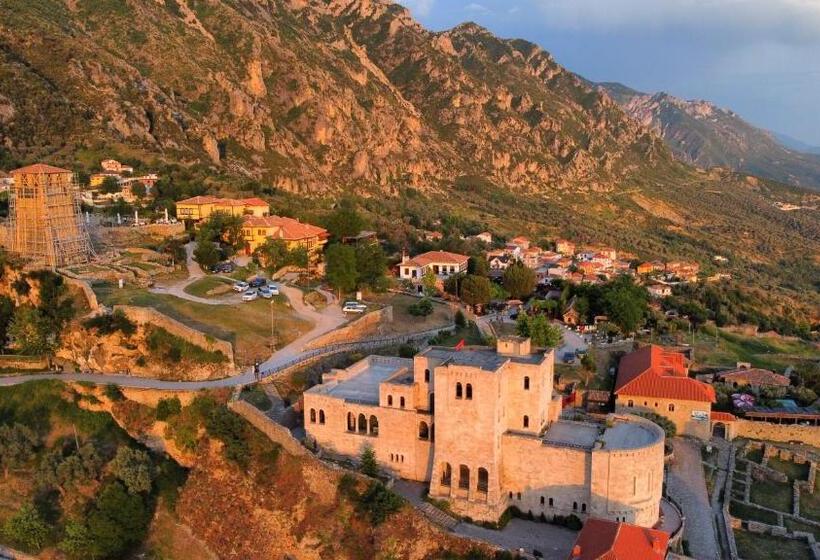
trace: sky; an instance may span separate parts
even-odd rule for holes
[[[474,21],[502,37],[527,39],[540,45],[566,68],[594,81],[615,81],[644,92],[664,91],[686,99],[705,99],[734,111],[753,124],[786,135],[813,146],[820,146],[820,0],[400,0],[426,28],[444,30],[465,21]]]

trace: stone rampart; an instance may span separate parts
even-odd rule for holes
[[[393,322],[393,310],[392,306],[387,306],[379,310],[368,313],[361,317],[353,321],[346,326],[327,333],[316,338],[311,341],[306,345],[305,349],[313,349],[340,343],[357,341],[366,337],[384,334],[381,325]]]
[[[245,401],[239,400],[234,400],[228,403],[228,407],[234,412],[238,414],[267,436],[270,440],[281,445],[288,453],[298,456],[306,456],[311,453],[297,440],[293,437],[288,429],[278,424],[254,406]]]
[[[48,369],[48,361],[46,357],[38,356],[23,356],[10,354],[12,355],[0,355],[0,368],[10,370],[21,370],[40,371]]]
[[[226,356],[230,367],[234,368],[234,353],[232,344],[205,334],[163,314],[153,308],[136,306],[116,305],[113,310],[121,310],[133,321],[141,325],[152,325],[163,328],[170,333],[209,351],[219,351]]]
[[[96,312],[99,310],[100,306],[96,295],[88,282],[66,271],[62,270],[60,272],[63,277],[66,284],[70,286],[75,286],[81,290],[85,296],[89,306],[92,312]]]
[[[781,442],[788,442],[795,441],[804,444],[816,447],[820,447],[820,428],[812,426],[788,425],[776,424],[739,419],[734,422],[733,431],[735,437],[745,437],[743,438]]]

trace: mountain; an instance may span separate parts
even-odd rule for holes
[[[774,132],[773,134],[779,143],[791,150],[811,154],[816,154],[820,155],[820,146],[813,146],[784,134]]]
[[[419,229],[446,226],[458,234],[491,229],[499,235],[527,234],[533,239],[561,235],[583,242],[606,242],[641,258],[694,259],[707,266],[715,253],[728,257],[737,282],[762,288],[800,321],[820,308],[811,279],[818,277],[818,263],[805,257],[820,253],[817,193],[727,170],[699,170],[677,160],[656,132],[651,110],[637,120],[615,103],[630,92],[606,93],[556,63],[548,53],[528,41],[499,38],[471,22],[440,33],[424,29],[403,7],[385,0],[47,0],[0,3],[0,168],[40,160],[89,172],[105,157],[116,157],[164,175],[157,189],[164,202],[204,192],[266,196],[276,211],[318,220],[341,195],[355,197],[371,223],[395,247],[406,246]],[[690,137],[723,141],[703,131]],[[679,108],[679,118],[702,122]]]
[[[603,83],[598,86],[604,90],[632,116],[642,124],[655,130],[679,159],[705,168],[723,167],[789,184],[820,190],[820,155],[804,144],[753,126],[732,111],[720,108],[709,102],[700,100],[684,100],[662,92],[654,94],[642,93],[617,83]]]

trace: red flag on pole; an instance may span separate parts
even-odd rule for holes
[[[465,339],[461,339],[455,347],[454,346],[455,350],[460,351],[465,345]]]

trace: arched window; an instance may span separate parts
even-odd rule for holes
[[[478,491],[483,492],[488,492],[488,471],[484,468],[478,468],[478,478],[477,487]]]
[[[582,503],[581,510],[584,514],[585,513],[587,509],[587,505],[586,503]]]
[[[540,504],[543,505],[545,504],[545,500],[544,496],[541,496],[540,499]]]
[[[456,399],[461,399],[463,395],[463,393],[462,384],[460,382],[456,384]]]
[[[320,409],[319,412],[319,423],[321,424],[325,424],[325,415],[324,411]]]
[[[634,403],[633,400],[629,400],[627,404],[628,407],[634,407]]]
[[[549,507],[553,507],[554,505],[554,500],[553,498],[549,498],[548,503]]]
[[[316,421],[316,410],[314,409],[310,409],[310,421],[311,423],[315,423]]]
[[[521,499],[521,494],[522,493],[518,492],[516,494],[516,499],[520,501]]]
[[[367,420],[365,415],[363,414],[359,414],[358,419],[358,432],[361,433],[367,433]]]
[[[655,402],[654,406],[656,407],[654,408],[658,408],[659,404],[658,406],[658,402]]]
[[[421,421],[419,425],[419,439],[426,440],[430,439],[429,438],[429,429],[427,423],[423,421]]]
[[[400,399],[400,408],[405,408],[405,397],[401,396]]]
[[[348,412],[347,417],[347,427],[348,431],[355,432],[356,430],[356,421],[354,416],[352,412]]]
[[[529,390],[530,388],[530,378],[527,376],[525,376],[524,379],[524,390]]]
[[[459,465],[459,489],[470,489],[470,473],[469,468],[465,465]]]
[[[388,406],[392,406],[393,404],[393,399],[392,395],[388,395],[387,400],[387,404]]]
[[[523,418],[523,426],[524,428],[528,428],[529,426],[529,418],[526,414]]]
[[[430,381],[430,371],[429,369],[425,369],[424,372],[424,381],[429,383]]]
[[[508,495],[508,496],[511,501],[513,497],[513,493],[510,491]]]
[[[573,502],[573,511],[577,511],[578,507],[578,503],[577,502]]]
[[[668,411],[673,412],[675,411],[675,405],[671,403],[668,406]]]
[[[371,415],[370,418],[370,435],[377,436],[378,436],[379,432],[379,426],[377,418],[375,415]]]
[[[394,460],[394,455],[392,452],[390,455],[390,461],[393,462]]]
[[[468,383],[467,385],[466,383],[466,399],[471,400],[472,400],[473,396],[473,392],[472,385]]]
[[[444,463],[442,467],[441,481],[441,485],[446,486],[451,486],[452,471],[450,463]]]

